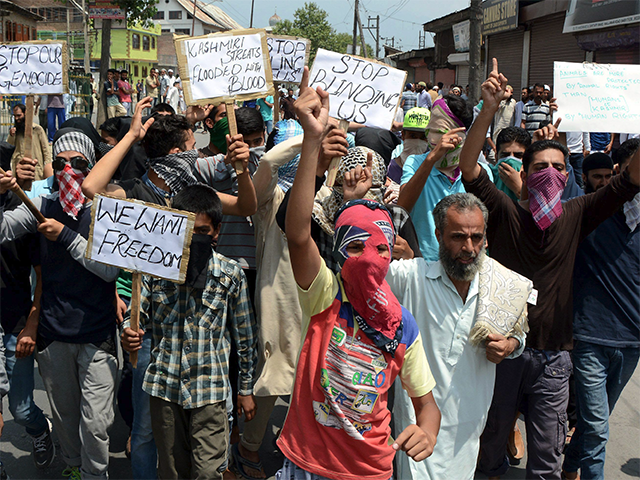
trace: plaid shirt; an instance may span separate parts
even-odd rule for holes
[[[151,326],[152,340],[151,360],[144,377],[143,389],[151,395],[179,405],[186,409],[192,409],[226,400],[229,392],[228,381],[231,336],[237,347],[239,368],[239,395],[252,395],[257,357],[257,326],[251,310],[246,277],[237,263],[215,252],[209,260],[207,280],[203,290],[143,275],[140,311],[140,327]],[[130,314],[128,309],[124,323],[125,327],[129,326]]]

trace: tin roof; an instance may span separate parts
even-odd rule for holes
[[[221,9],[216,6],[208,4],[198,0],[196,4],[195,13],[196,11],[195,18],[206,24],[214,26],[221,30],[241,29],[241,26]],[[192,15],[194,11],[194,0],[177,0],[186,11]]]

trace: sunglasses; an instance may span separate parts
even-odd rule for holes
[[[70,164],[72,168],[79,170],[87,170],[89,166],[89,162],[85,158],[81,156],[76,156],[68,160],[63,157],[56,157],[53,162],[53,169],[57,171],[63,170],[66,164]]]
[[[500,158],[505,158],[511,156],[512,156],[518,159],[522,159],[524,154],[524,152],[516,152],[502,151],[500,154]]]

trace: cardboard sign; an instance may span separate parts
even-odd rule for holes
[[[187,104],[206,104],[263,98],[274,93],[272,75],[269,66],[266,31],[258,29],[238,30],[197,37],[174,37],[180,73]]]
[[[0,44],[0,94],[4,95],[57,94],[67,93],[68,77],[68,54],[66,41],[50,41],[14,42]]]
[[[581,63],[554,62],[554,95],[557,99],[558,110],[554,115],[554,122],[557,117],[563,118],[558,129],[564,132],[603,132],[640,133],[640,65],[625,65]]]
[[[120,199],[106,196],[96,195],[92,207],[92,219],[86,257],[96,261],[134,272],[139,272],[183,284],[185,279],[192,233],[195,220],[195,214],[171,209],[134,200]]]
[[[273,82],[280,82],[297,84],[301,83],[304,66],[308,64],[310,49],[310,40],[303,38],[288,36],[277,36],[267,35],[267,43],[273,78]]]
[[[387,129],[391,128],[401,99],[401,95],[406,79],[407,73],[382,63],[350,55],[318,49],[310,76],[310,84],[312,88],[321,87],[330,94],[330,115],[336,118],[359,123],[369,126]]]

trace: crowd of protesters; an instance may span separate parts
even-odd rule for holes
[[[392,131],[351,124],[345,133],[329,115],[329,94],[309,87],[307,67],[298,93],[281,94],[277,107],[284,119],[274,118],[274,97],[235,109],[238,134],[230,136],[226,105],[185,106],[179,76],[153,69],[144,82],[132,87],[125,72],[110,70],[103,86],[109,118],[97,130],[88,119],[72,118],[61,124],[48,143],[43,129],[35,124],[33,158],[24,156],[24,105],[14,106],[15,127],[1,147],[0,232],[2,267],[0,394],[6,395],[13,419],[31,437],[35,466],[47,469],[58,454],[67,466],[61,474],[73,479],[109,478],[109,432],[117,407],[129,428],[132,478],[267,478],[259,453],[278,397],[288,401],[288,413],[276,436],[282,465],[276,479],[472,479],[477,471],[498,479],[527,450],[526,479],[603,478],[609,416],[640,358],[640,139],[628,133],[560,132],[551,119],[557,105],[547,84],[522,89],[519,102],[495,60],[478,102],[472,102],[466,87],[407,83]],[[132,274],[86,258],[93,197],[98,194],[137,200],[196,214],[184,284],[143,275],[140,296],[140,330],[131,327]],[[34,401],[34,360],[47,393],[51,418]],[[40,223],[15,193],[22,186],[46,220]],[[194,133],[197,123],[209,134],[209,143],[198,150]],[[327,169],[339,158],[334,185],[327,185]],[[528,433],[523,441],[516,423],[522,417]]]

